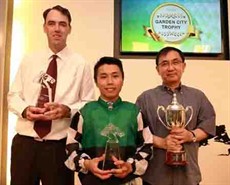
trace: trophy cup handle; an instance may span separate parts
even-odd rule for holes
[[[171,129],[168,127],[167,126],[162,120],[159,114],[160,109],[161,110],[166,114],[166,111],[164,107],[162,106],[158,106],[157,110],[157,114],[158,118],[163,125],[164,126],[168,129]]]
[[[191,114],[188,121],[187,122],[184,127],[186,127],[190,122],[193,116],[193,108],[191,106],[187,106],[185,110],[186,113],[189,109],[191,112]]]

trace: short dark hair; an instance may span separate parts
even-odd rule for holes
[[[95,82],[97,81],[98,69],[101,66],[105,64],[112,65],[117,65],[119,68],[122,74],[122,78],[124,79],[124,72],[121,60],[120,60],[117,58],[113,57],[109,57],[106,56],[101,58],[100,57],[99,62],[98,60],[94,67],[94,78]]]
[[[169,52],[172,51],[176,51],[180,56],[182,60],[183,63],[185,60],[184,53],[183,55],[182,51],[177,48],[173,47],[165,47],[159,51],[156,57],[156,63],[157,67],[159,63],[159,58],[164,55],[165,55]]]
[[[72,20],[71,15],[68,9],[63,7],[59,5],[57,5],[51,8],[46,9],[43,13],[44,22],[45,24],[48,13],[52,10],[57,10],[58,11],[67,17],[69,22],[69,27]]]

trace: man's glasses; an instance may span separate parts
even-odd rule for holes
[[[183,62],[179,60],[176,60],[171,62],[165,61],[164,61],[158,64],[160,67],[164,68],[168,68],[170,66],[174,67],[178,67],[182,62],[183,64]]]

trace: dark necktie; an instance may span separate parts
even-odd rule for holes
[[[42,83],[41,91],[37,102],[37,106],[42,108],[43,106],[44,108],[44,103],[46,103],[51,101],[53,102],[54,100],[56,87],[57,73],[57,63],[56,61],[57,55],[53,55],[53,58],[50,63],[46,72],[46,74],[42,75],[41,83]],[[41,138],[42,138],[47,135],[50,131],[51,130],[52,120],[48,120],[46,121],[42,120],[38,120],[34,122],[34,129],[39,136]]]

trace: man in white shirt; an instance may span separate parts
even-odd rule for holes
[[[43,27],[48,39],[48,46],[47,50],[29,55],[24,57],[18,70],[16,77],[8,94],[8,102],[9,110],[16,114],[18,117],[16,128],[17,133],[13,139],[12,145],[11,168],[11,185],[38,185],[40,181],[45,185],[74,185],[73,173],[65,167],[64,162],[66,158],[65,146],[67,134],[67,129],[70,124],[71,116],[87,102],[94,99],[94,85],[89,66],[81,56],[73,52],[67,47],[66,40],[71,31],[71,17],[70,13],[67,9],[58,5],[44,11],[43,15],[44,21]],[[51,128],[44,136],[39,135],[35,128],[36,122],[40,122],[45,128],[48,122],[51,123]],[[47,68],[55,55],[56,61],[56,71],[57,75],[56,79],[49,75]],[[43,94],[43,96],[49,96],[49,102],[44,101],[42,107],[38,106],[41,96],[42,88],[55,93],[51,95],[52,93]],[[55,90],[51,89],[53,82],[56,84]]]

